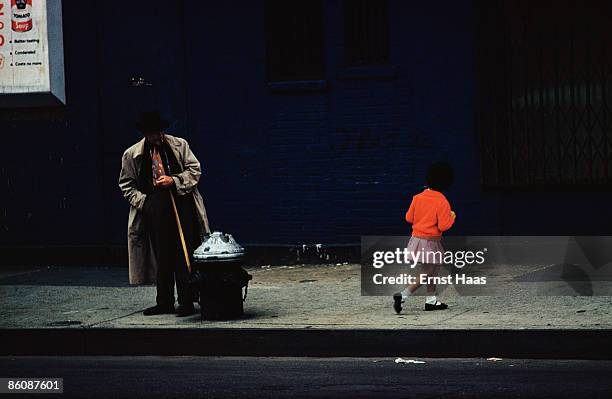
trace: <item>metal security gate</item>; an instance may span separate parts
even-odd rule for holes
[[[476,2],[479,41],[477,71],[479,102],[479,125],[481,139],[482,184],[490,188],[612,188],[612,22],[612,2],[604,1],[507,1]]]

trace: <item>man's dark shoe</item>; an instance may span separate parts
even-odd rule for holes
[[[443,310],[448,308],[448,305],[447,305],[443,303],[439,302],[435,304],[430,304],[426,303],[425,306],[425,311]]]
[[[174,306],[172,305],[164,306],[156,305],[148,308],[143,311],[143,315],[147,316],[163,314],[170,314],[175,312]]]
[[[177,307],[175,312],[177,317],[183,317],[191,315],[196,313],[195,307],[194,307],[192,303],[191,305],[180,305]]]
[[[397,293],[393,295],[393,298],[394,302],[393,307],[396,313],[399,315],[402,310],[402,303],[404,302],[402,299],[402,295],[399,293]]]

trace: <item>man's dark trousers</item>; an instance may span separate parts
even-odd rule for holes
[[[157,262],[157,292],[156,303],[162,307],[169,307],[174,305],[174,284],[176,279],[177,293],[179,305],[193,306],[193,297],[188,284],[189,277],[172,204],[169,189],[157,189],[147,195],[144,207],[144,214]],[[181,223],[185,233],[188,247],[188,251],[192,251],[189,238],[191,232],[193,228],[193,220],[189,217],[181,217]],[[182,205],[185,198],[178,197],[174,194],[177,201],[177,206]]]

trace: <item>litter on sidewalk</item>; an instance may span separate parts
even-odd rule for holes
[[[427,362],[411,359],[404,359],[400,357],[399,357],[395,359],[395,363],[398,364],[402,363],[407,364],[423,364]]]

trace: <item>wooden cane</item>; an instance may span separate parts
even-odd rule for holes
[[[173,208],[176,221],[181,242],[186,263],[189,273],[191,273],[191,266],[189,256],[186,245],[183,231],[176,204],[173,193],[169,190],[170,195]]]
[[[186,263],[189,273],[191,273],[191,266],[181,223],[174,197],[173,192],[169,190],[170,195],[174,213],[185,259]],[[154,181],[160,177],[166,175],[162,162],[161,157],[158,152],[156,147],[151,150],[151,158],[153,162],[153,175]],[[170,164],[167,153],[164,150],[164,154],[166,158],[166,165],[167,171],[171,171]],[[161,140],[166,141],[164,136],[162,133]]]

